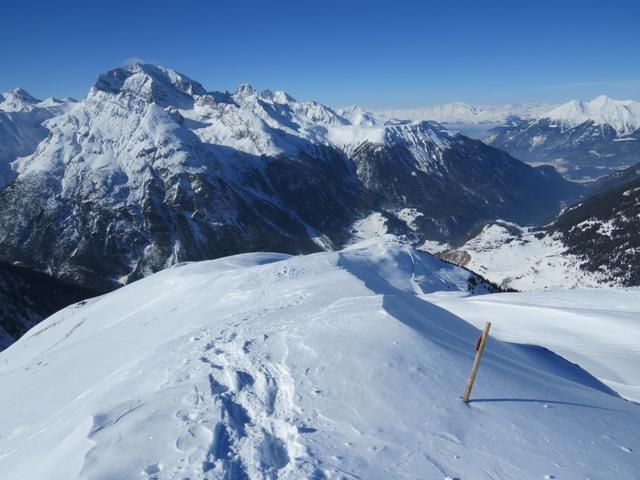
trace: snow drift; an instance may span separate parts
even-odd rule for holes
[[[3,479],[117,479],[400,478],[475,478],[532,479],[635,478],[638,471],[640,407],[624,400],[585,371],[542,348],[490,339],[470,405],[459,401],[473,356],[473,343],[479,331],[459,317],[423,299],[425,295],[443,291],[455,296],[490,292],[492,288],[471,273],[393,242],[362,243],[341,251],[296,257],[265,253],[247,254],[211,261],[178,265],[101,297],[66,308],[37,326],[0,355],[0,469]]]

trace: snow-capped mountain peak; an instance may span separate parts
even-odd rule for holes
[[[515,116],[523,118],[535,118],[547,112],[552,106],[545,104],[534,104],[530,103],[515,105],[472,105],[462,102],[453,102],[445,104],[418,108],[396,109],[380,109],[376,112],[386,118],[412,120],[428,120],[448,124],[492,124],[504,122],[510,117]]]
[[[14,89],[0,94],[0,111],[13,112],[30,111],[37,104],[42,102],[34,97],[25,90],[21,88],[16,88]]]
[[[351,233],[351,225],[362,217],[392,209],[414,208],[426,219],[411,227],[397,226],[410,235],[462,236],[478,218],[501,216],[514,221],[531,222],[566,197],[573,198],[577,191],[573,186],[549,178],[497,150],[451,132],[434,122],[383,121],[358,108],[344,114],[315,101],[299,101],[282,91],[258,91],[245,84],[234,93],[209,91],[183,74],[155,65],[134,64],[101,74],[87,96],[68,111],[37,123],[37,136],[16,157],[14,148],[6,156],[5,179],[19,178],[0,194],[0,239],[6,252],[0,258],[18,258],[26,251],[24,235],[41,235],[31,225],[33,214],[49,225],[63,225],[57,220],[47,220],[38,212],[45,208],[52,218],[69,218],[69,226],[55,246],[33,247],[40,253],[51,247],[65,253],[44,253],[36,268],[59,272],[75,281],[94,282],[95,288],[108,289],[179,261],[214,257],[221,253],[263,248],[297,252],[344,245]],[[94,246],[111,265],[94,264],[90,279],[83,279],[95,257]],[[84,235],[103,239],[109,245],[96,247],[90,242],[76,243]],[[541,206],[530,198],[534,191],[550,192]],[[76,262],[81,267],[60,269],[52,263]],[[472,207],[468,216],[457,215],[465,206]],[[513,178],[502,173],[506,171],[520,173]],[[32,265],[34,254],[23,260]],[[449,202],[456,210],[441,208]],[[22,220],[16,228],[16,215]]]
[[[545,117],[558,121],[566,127],[572,128],[589,121],[599,125],[610,125],[620,134],[629,134],[640,128],[640,103],[629,100],[623,101],[610,98],[603,94],[589,101],[572,100],[548,112]]]
[[[240,104],[248,100],[255,98],[258,94],[254,87],[248,83],[244,83],[239,86],[233,96]]]
[[[104,92],[111,94],[130,94],[146,101],[155,103],[163,107],[172,106],[177,106],[181,108],[189,108],[193,103],[192,95],[204,95],[206,91],[201,84],[192,80],[188,77],[173,70],[150,64],[135,63],[123,67],[117,68],[99,76],[89,95]]]

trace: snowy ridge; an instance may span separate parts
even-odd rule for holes
[[[106,162],[128,157],[140,158],[133,145],[139,138],[118,142],[117,138],[131,127],[143,130],[142,135],[169,135],[174,131],[178,141],[186,142],[188,135],[177,132],[187,126],[190,135],[204,144],[226,146],[247,154],[276,156],[281,154],[296,155],[301,151],[315,153],[314,145],[319,144],[352,151],[363,142],[386,144],[405,144],[412,147],[421,147],[433,141],[442,148],[451,133],[440,127],[418,122],[414,124],[387,124],[374,118],[371,114],[349,112],[345,117],[330,108],[313,101],[299,102],[281,90],[258,92],[248,84],[241,85],[233,95],[228,92],[208,92],[198,83],[170,69],[146,64],[133,64],[100,75],[84,101],[76,109],[45,124],[49,130],[72,135],[76,129],[83,129],[87,119],[92,119],[91,137],[80,141],[98,145],[107,144],[110,150],[99,152],[98,168],[115,168]],[[51,159],[61,162],[66,158],[73,158],[73,152],[60,154],[49,151],[39,150],[16,166],[19,173],[56,170]],[[59,138],[54,147],[71,143],[67,138]],[[85,153],[82,162],[97,161]],[[123,120],[119,122],[110,121],[115,117]],[[131,118],[127,118],[126,111],[131,112]],[[178,157],[177,164],[183,163]]]
[[[487,318],[492,318],[492,334],[505,341],[541,345],[586,369],[625,398],[640,403],[640,370],[634,367],[640,362],[640,317],[640,288],[605,288],[601,287],[597,289],[579,288],[573,290],[500,294],[453,299],[449,296],[436,294],[429,296],[429,300],[467,320],[478,328],[482,327]]]
[[[0,356],[0,408],[5,413],[0,420],[0,462],[4,480],[135,478],[162,480],[169,479],[368,478],[473,478],[478,470],[495,479],[583,478],[598,472],[608,478],[631,478],[638,470],[640,407],[625,401],[581,369],[542,349],[490,340],[473,396],[475,400],[467,406],[459,400],[473,356],[473,343],[479,331],[427,299],[443,291],[468,296],[470,273],[398,244],[370,242],[338,252],[295,257],[262,252],[176,266],[104,296],[65,309],[39,325]]]

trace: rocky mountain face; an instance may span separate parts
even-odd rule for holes
[[[392,232],[400,235],[407,234],[406,225],[398,214],[400,206],[421,213],[413,219],[414,231],[408,233],[420,241],[427,239],[455,242],[463,238],[487,218],[520,218],[524,225],[549,221],[553,215],[551,205],[561,205],[569,196],[575,198],[582,191],[578,186],[569,184],[552,168],[535,169],[515,160],[506,153],[487,146],[481,142],[459,135],[452,135],[441,127],[423,123],[422,131],[428,128],[428,133],[437,139],[445,139],[447,148],[431,151],[391,142],[382,145],[367,143],[359,145],[352,153],[359,179],[378,205],[392,217],[386,222]],[[419,168],[404,162],[420,160]]]
[[[539,118],[527,118],[513,117],[504,123],[491,129],[485,140],[489,144],[507,151],[514,156],[528,162],[552,164],[568,177],[581,180],[602,177],[640,161],[640,102],[620,101],[601,96],[589,102],[571,101],[545,114]]]
[[[0,350],[7,347],[19,338],[28,330],[45,318],[68,305],[97,295],[97,292],[66,283],[40,272],[36,272],[22,267],[0,262]]]
[[[522,223],[544,221],[581,194],[581,187],[561,179],[551,168],[533,169],[499,150],[451,132],[432,122],[391,122],[360,111],[342,114],[315,102],[298,102],[283,92],[260,92],[244,84],[235,93],[207,91],[201,84],[171,70],[149,65],[136,64],[101,74],[85,99],[42,123],[48,134],[30,155],[11,163],[16,178],[0,192],[0,259],[25,265],[100,290],[110,289],[181,261],[214,258],[239,252],[265,250],[299,253],[340,247],[350,241],[350,226],[376,211],[385,217],[387,229],[417,242],[427,238],[458,239],[480,223],[499,217]],[[410,220],[399,213],[409,208],[416,214]]]
[[[640,225],[640,177],[603,193],[590,197],[562,214],[549,230],[560,234],[569,254],[575,255],[582,259],[581,267],[587,271],[601,273],[609,281],[625,286],[633,286],[640,285]]]

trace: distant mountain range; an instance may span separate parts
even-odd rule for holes
[[[583,180],[601,177],[634,164],[640,161],[640,102],[620,101],[601,96],[589,102],[571,101],[550,111],[542,117],[529,119],[511,118],[504,124],[492,128],[484,141],[507,151],[516,157],[535,164],[552,164],[570,178]]]
[[[11,173],[18,176],[0,192],[0,257],[99,290],[108,290],[181,261],[207,259],[245,251],[270,250],[298,253],[337,248],[351,241],[355,224],[375,215],[382,217],[388,231],[419,243],[427,239],[455,240],[463,238],[477,225],[498,217],[525,224],[544,222],[580,195],[584,189],[563,179],[551,168],[531,168],[502,151],[450,131],[433,122],[390,121],[357,109],[339,112],[315,102],[299,102],[280,90],[259,92],[244,84],[235,93],[207,91],[200,83],[174,71],[152,65],[138,64],[115,69],[99,76],[86,98],[78,102],[60,102],[41,126],[46,131],[32,153],[11,163]],[[12,100],[12,110],[33,112],[44,106],[24,93]]]
[[[482,139],[487,143],[509,152],[513,156],[534,165],[551,164],[569,178],[584,181],[602,177],[640,161],[640,102],[629,100],[614,100],[603,95],[587,102],[573,100],[561,105],[537,104],[507,105],[500,106],[492,105],[475,106],[457,102],[438,106],[415,109],[383,110],[379,112],[384,117],[415,120],[425,120],[436,121],[451,129]]]
[[[523,104],[491,105],[472,105],[462,102],[453,102],[445,104],[416,108],[396,109],[394,108],[375,110],[376,114],[384,118],[417,121],[434,121],[455,129],[459,129],[464,133],[486,133],[490,128],[507,121],[510,117],[527,118],[537,118],[554,109],[558,105],[529,103]]]

